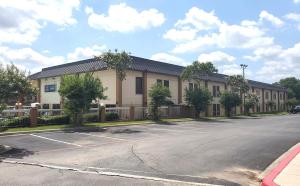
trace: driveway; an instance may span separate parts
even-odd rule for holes
[[[287,115],[285,116],[276,116],[248,119],[229,119],[213,122],[205,122],[191,121],[187,122],[106,128],[99,131],[67,132],[57,132],[39,133],[0,137],[0,143],[16,148],[8,153],[1,155],[4,162],[0,163],[1,174],[0,185],[110,185],[187,185],[201,183],[224,185],[257,185],[258,181],[257,177],[266,167],[291,147],[300,142],[300,115]]]

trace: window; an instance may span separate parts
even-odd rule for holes
[[[193,83],[189,83],[189,90],[193,90]]]
[[[213,86],[213,97],[219,97],[220,95],[220,87],[218,86]]]
[[[274,94],[273,97],[273,99],[276,99],[276,94]]]
[[[56,84],[48,84],[50,85],[45,85],[44,87],[44,91],[47,92],[55,92],[56,90]]]
[[[256,108],[256,112],[260,112],[260,105],[257,105]]]
[[[280,95],[280,100],[282,100],[282,94],[278,94]]]
[[[42,107],[44,109],[49,109],[49,104],[43,104]]]
[[[53,104],[52,107],[52,109],[60,109],[60,104]]]
[[[164,80],[164,86],[169,88],[169,80]]]
[[[198,89],[198,84],[194,84],[194,89]]]
[[[162,80],[161,79],[157,79],[157,84],[162,85]]]
[[[265,98],[268,99],[269,99],[269,92],[266,92],[265,94]]]
[[[136,94],[143,94],[143,78],[141,77],[136,77]]]
[[[260,91],[258,90],[256,90],[256,94],[257,96],[260,95]]]
[[[213,116],[220,116],[220,104],[213,104]]]

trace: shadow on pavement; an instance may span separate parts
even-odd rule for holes
[[[25,149],[13,148],[12,149],[0,154],[0,161],[6,159],[6,158],[10,158],[21,159],[27,156],[33,155],[34,153],[33,151],[29,151]]]

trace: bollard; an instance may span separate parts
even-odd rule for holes
[[[105,106],[100,106],[99,110],[100,120],[101,122],[105,122],[106,120],[106,113]]]

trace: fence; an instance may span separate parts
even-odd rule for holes
[[[64,109],[41,109],[24,107],[20,109],[16,109],[15,107],[9,107],[0,114],[0,128],[11,127],[23,127],[32,126],[32,120],[34,125],[38,124],[51,124],[59,122],[65,122],[64,125],[68,121],[63,110]],[[149,112],[147,107],[111,107],[103,109],[97,108],[92,108],[83,115],[84,122],[91,122],[119,120],[123,121],[126,120],[141,120],[149,118]],[[189,110],[185,107],[181,106],[165,106],[159,108],[159,113],[162,118],[171,118],[186,117],[190,114]]]

